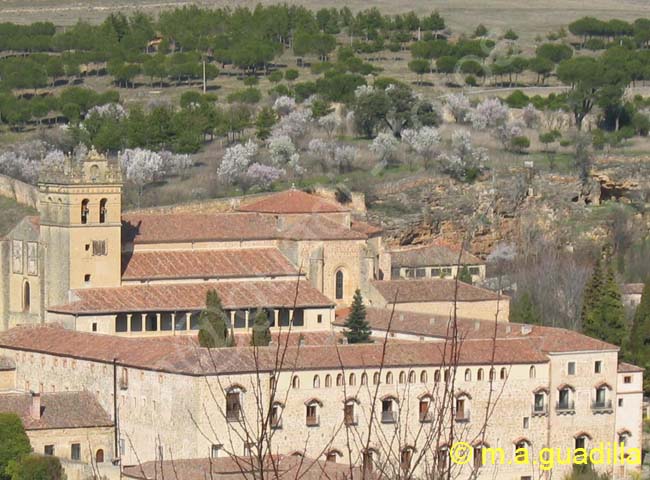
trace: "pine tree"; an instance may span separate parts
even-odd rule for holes
[[[211,348],[219,348],[223,347],[234,346],[234,339],[232,335],[229,335],[227,318],[222,306],[221,301],[216,291],[212,289],[206,293],[206,308],[201,312],[200,319],[200,328],[198,336],[199,343],[202,347]]]
[[[589,318],[596,307],[602,286],[603,280],[603,272],[602,257],[599,257],[594,268],[591,278],[585,287],[583,298],[583,303],[581,313],[581,322],[582,328],[585,334],[588,329]]]
[[[458,277],[459,281],[466,283],[471,285],[473,283],[472,280],[472,275],[471,275],[467,266],[463,266]]]
[[[509,321],[513,323],[536,324],[541,324],[541,318],[539,312],[530,295],[529,292],[525,292],[516,297],[511,304],[510,310]]]
[[[271,340],[271,336],[270,325],[266,311],[260,309],[257,312],[254,319],[254,323],[252,329],[251,346],[268,346]]]
[[[599,268],[601,277],[600,282],[592,282],[597,287],[588,291],[591,296],[588,300],[589,304],[585,310],[583,306],[583,332],[588,335],[616,345],[621,345],[625,334],[625,312],[621,297],[621,294],[612,264],[608,263],[606,269]]]
[[[371,330],[366,318],[366,310],[360,290],[357,289],[354,295],[350,313],[345,323],[345,328],[344,333],[349,344],[360,343],[370,343]]]
[[[625,350],[625,358],[632,363],[646,369],[646,371],[650,371],[650,278],[644,286],[640,302],[636,309],[630,334],[630,337]],[[646,392],[650,391],[650,379],[646,377],[644,380],[644,389]]]

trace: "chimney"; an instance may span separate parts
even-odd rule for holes
[[[31,402],[30,413],[31,417],[35,420],[41,420],[41,397],[40,393],[31,392]]]

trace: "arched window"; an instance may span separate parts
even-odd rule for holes
[[[320,379],[319,375],[315,375],[313,379],[313,388],[320,388]]]
[[[590,438],[591,438],[589,434],[583,432],[578,434],[574,437],[575,439],[575,449],[585,449],[585,450],[589,448],[589,442]]]
[[[293,389],[297,389],[300,388],[300,380],[298,376],[296,375],[295,375],[292,380],[292,387]]]
[[[336,273],[335,278],[335,298],[338,299],[342,299],[344,294],[344,275],[342,270],[338,270]]]
[[[529,451],[530,447],[531,447],[531,443],[528,439],[524,438],[520,438],[520,439],[515,440],[514,445],[515,450],[515,454],[522,451]]]
[[[366,373],[364,372],[361,376],[361,385],[367,385],[368,382],[368,378]]]
[[[107,214],[107,200],[108,199],[104,198],[100,200],[99,209],[99,223],[105,223]]]
[[[380,382],[380,374],[379,372],[375,372],[373,375],[373,385],[378,385]]]
[[[80,219],[82,224],[86,224],[88,220],[89,209],[88,204],[89,204],[89,200],[87,199],[83,199],[81,203],[80,215]]]
[[[415,383],[416,381],[416,375],[414,371],[410,371],[409,373],[408,380],[409,383]]]
[[[27,281],[24,282],[23,293],[23,311],[29,313],[31,309],[31,292],[30,283]]]
[[[337,457],[342,457],[342,453],[335,449],[326,453],[326,461],[335,463],[337,461]]]
[[[397,419],[398,405],[397,399],[391,396],[387,396],[382,399],[381,404],[382,409],[381,416],[381,423],[395,423]]]
[[[501,380],[505,380],[507,376],[507,370],[504,366],[500,371],[500,378]]]
[[[279,402],[274,402],[274,404],[272,405],[270,422],[273,429],[278,429],[282,428],[282,419],[283,405]]]
[[[471,369],[467,368],[465,371],[464,378],[466,382],[470,382],[471,380]]]
[[[619,446],[621,443],[624,447],[625,446],[631,437],[631,433],[627,430],[622,430],[618,432],[618,440]]]
[[[319,408],[322,407],[322,402],[317,399],[313,399],[306,402],[306,425],[312,427],[319,426]]]
[[[601,411],[606,411],[611,409],[612,403],[609,392],[610,392],[611,388],[607,383],[601,383],[595,387],[595,400],[592,406],[592,410],[596,412]]]
[[[557,413],[570,413],[574,412],[575,408],[574,406],[573,389],[570,385],[563,385],[558,388],[558,401],[556,409]]]
[[[419,419],[421,423],[427,423],[432,421],[432,413],[430,410],[432,400],[431,396],[427,394],[419,398]]]
[[[338,374],[337,377],[336,382],[336,386],[342,386],[344,382],[344,379],[343,374]]]
[[[489,380],[491,381],[495,380],[496,376],[496,373],[494,368],[491,368],[489,372]]]
[[[427,383],[428,379],[428,377],[427,372],[423,370],[420,375],[420,383]]]
[[[353,386],[356,384],[356,377],[354,373],[350,373],[349,377],[349,381],[348,385]]]
[[[332,385],[331,375],[327,374],[325,378],[325,386],[326,388],[330,388]]]
[[[104,450],[102,449],[98,449],[95,455],[95,462],[98,463],[103,463],[104,461]]]
[[[393,376],[391,372],[388,372],[386,375],[386,384],[392,384],[393,382]]]
[[[399,383],[402,384],[406,383],[406,373],[403,371],[402,370],[399,374]]]
[[[535,366],[531,366],[529,370],[529,378],[534,379],[536,378],[536,371]]]
[[[483,381],[483,369],[481,368],[479,368],[477,372],[477,381]]]
[[[226,392],[226,421],[231,422],[235,422],[240,421],[241,417],[242,409],[242,398],[244,390],[243,387],[237,386],[231,386]]]

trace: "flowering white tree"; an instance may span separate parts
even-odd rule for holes
[[[45,156],[41,162],[41,169],[62,170],[65,162],[65,154],[60,150],[56,149],[48,152]]]
[[[296,103],[294,99],[288,96],[281,96],[276,99],[274,103],[273,108],[280,116],[285,116],[293,112],[296,108]]]
[[[451,113],[454,117],[457,123],[462,123],[466,120],[466,116],[471,109],[471,105],[469,100],[466,96],[461,93],[456,94],[452,94],[445,97],[445,101],[448,108]]]
[[[511,148],[513,139],[517,137],[522,137],[524,133],[523,129],[525,125],[519,121],[508,122],[508,123],[497,126],[495,132],[496,136],[502,144],[505,149],[508,150]]]
[[[467,117],[474,127],[475,128],[480,130],[488,128],[494,128],[506,122],[508,118],[509,110],[507,106],[502,104],[500,100],[496,98],[488,98],[479,103],[476,108],[468,113]]]
[[[138,188],[138,207],[140,204],[143,192],[145,186],[164,175],[164,162],[162,156],[155,152],[145,149],[138,148],[134,149],[126,149],[118,154],[118,158],[125,178],[133,183]]]
[[[440,143],[440,135],[437,129],[433,127],[425,126],[416,130],[412,129],[407,129],[402,131],[402,141],[409,146],[410,150],[421,157],[425,168],[429,168],[431,161],[440,153],[439,149]]]
[[[30,183],[36,183],[38,179],[41,167],[42,160],[46,157],[49,152],[49,148],[47,144],[40,140],[35,140],[12,145],[8,149],[0,155],[0,173]]]
[[[186,176],[187,172],[194,164],[194,163],[190,155],[186,154],[175,154],[167,150],[159,152],[159,154],[163,161],[163,169],[166,175],[173,174],[182,176]]]
[[[525,124],[527,128],[533,128],[537,122],[539,118],[539,114],[538,110],[534,106],[534,105],[529,103],[522,111],[522,119]]]
[[[266,189],[274,182],[285,176],[285,170],[273,166],[265,165],[256,162],[250,165],[247,170],[245,176],[245,181],[251,186],[255,185],[260,187]]]
[[[125,109],[120,104],[114,103],[107,103],[109,104],[98,105],[93,107],[89,109],[86,116],[89,117],[95,115],[103,118],[106,117],[110,117],[119,120],[123,119],[127,117],[127,113]]]
[[[397,149],[399,142],[393,135],[385,132],[382,132],[377,135],[369,147],[370,151],[378,157],[379,162],[382,166],[386,166],[393,160],[393,156]]]
[[[472,145],[471,135],[467,130],[462,129],[452,132],[451,150],[449,154],[445,156],[444,171],[459,181],[471,181],[475,179],[483,169],[486,161],[488,160],[487,153],[484,149],[476,148]]]
[[[355,90],[354,94],[356,98],[374,93],[375,90],[373,86],[369,85],[359,85]]]
[[[334,132],[341,126],[341,120],[336,112],[332,112],[318,119],[318,124],[327,134],[330,138]]]
[[[217,171],[218,177],[226,183],[236,183],[245,173],[258,152],[258,146],[253,140],[248,140],[247,144],[237,144],[227,148],[223,155],[221,163]]]
[[[340,173],[346,172],[352,170],[352,165],[356,157],[357,150],[353,146],[347,145],[336,146],[334,153],[334,158],[335,164],[338,168]]]
[[[297,174],[301,174],[305,171],[300,164],[300,156],[290,136],[285,134],[275,135],[268,139],[268,147],[272,163],[279,168],[290,168]]]
[[[272,131],[272,135],[277,136],[288,136],[293,140],[297,140],[303,137],[310,127],[312,119],[312,114],[310,110],[307,109],[303,110],[296,110],[281,118],[279,122],[274,127]]]

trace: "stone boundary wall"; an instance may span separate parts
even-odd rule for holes
[[[12,199],[21,204],[34,208],[38,208],[38,191],[36,187],[16,179],[0,174],[0,196],[7,197]]]

